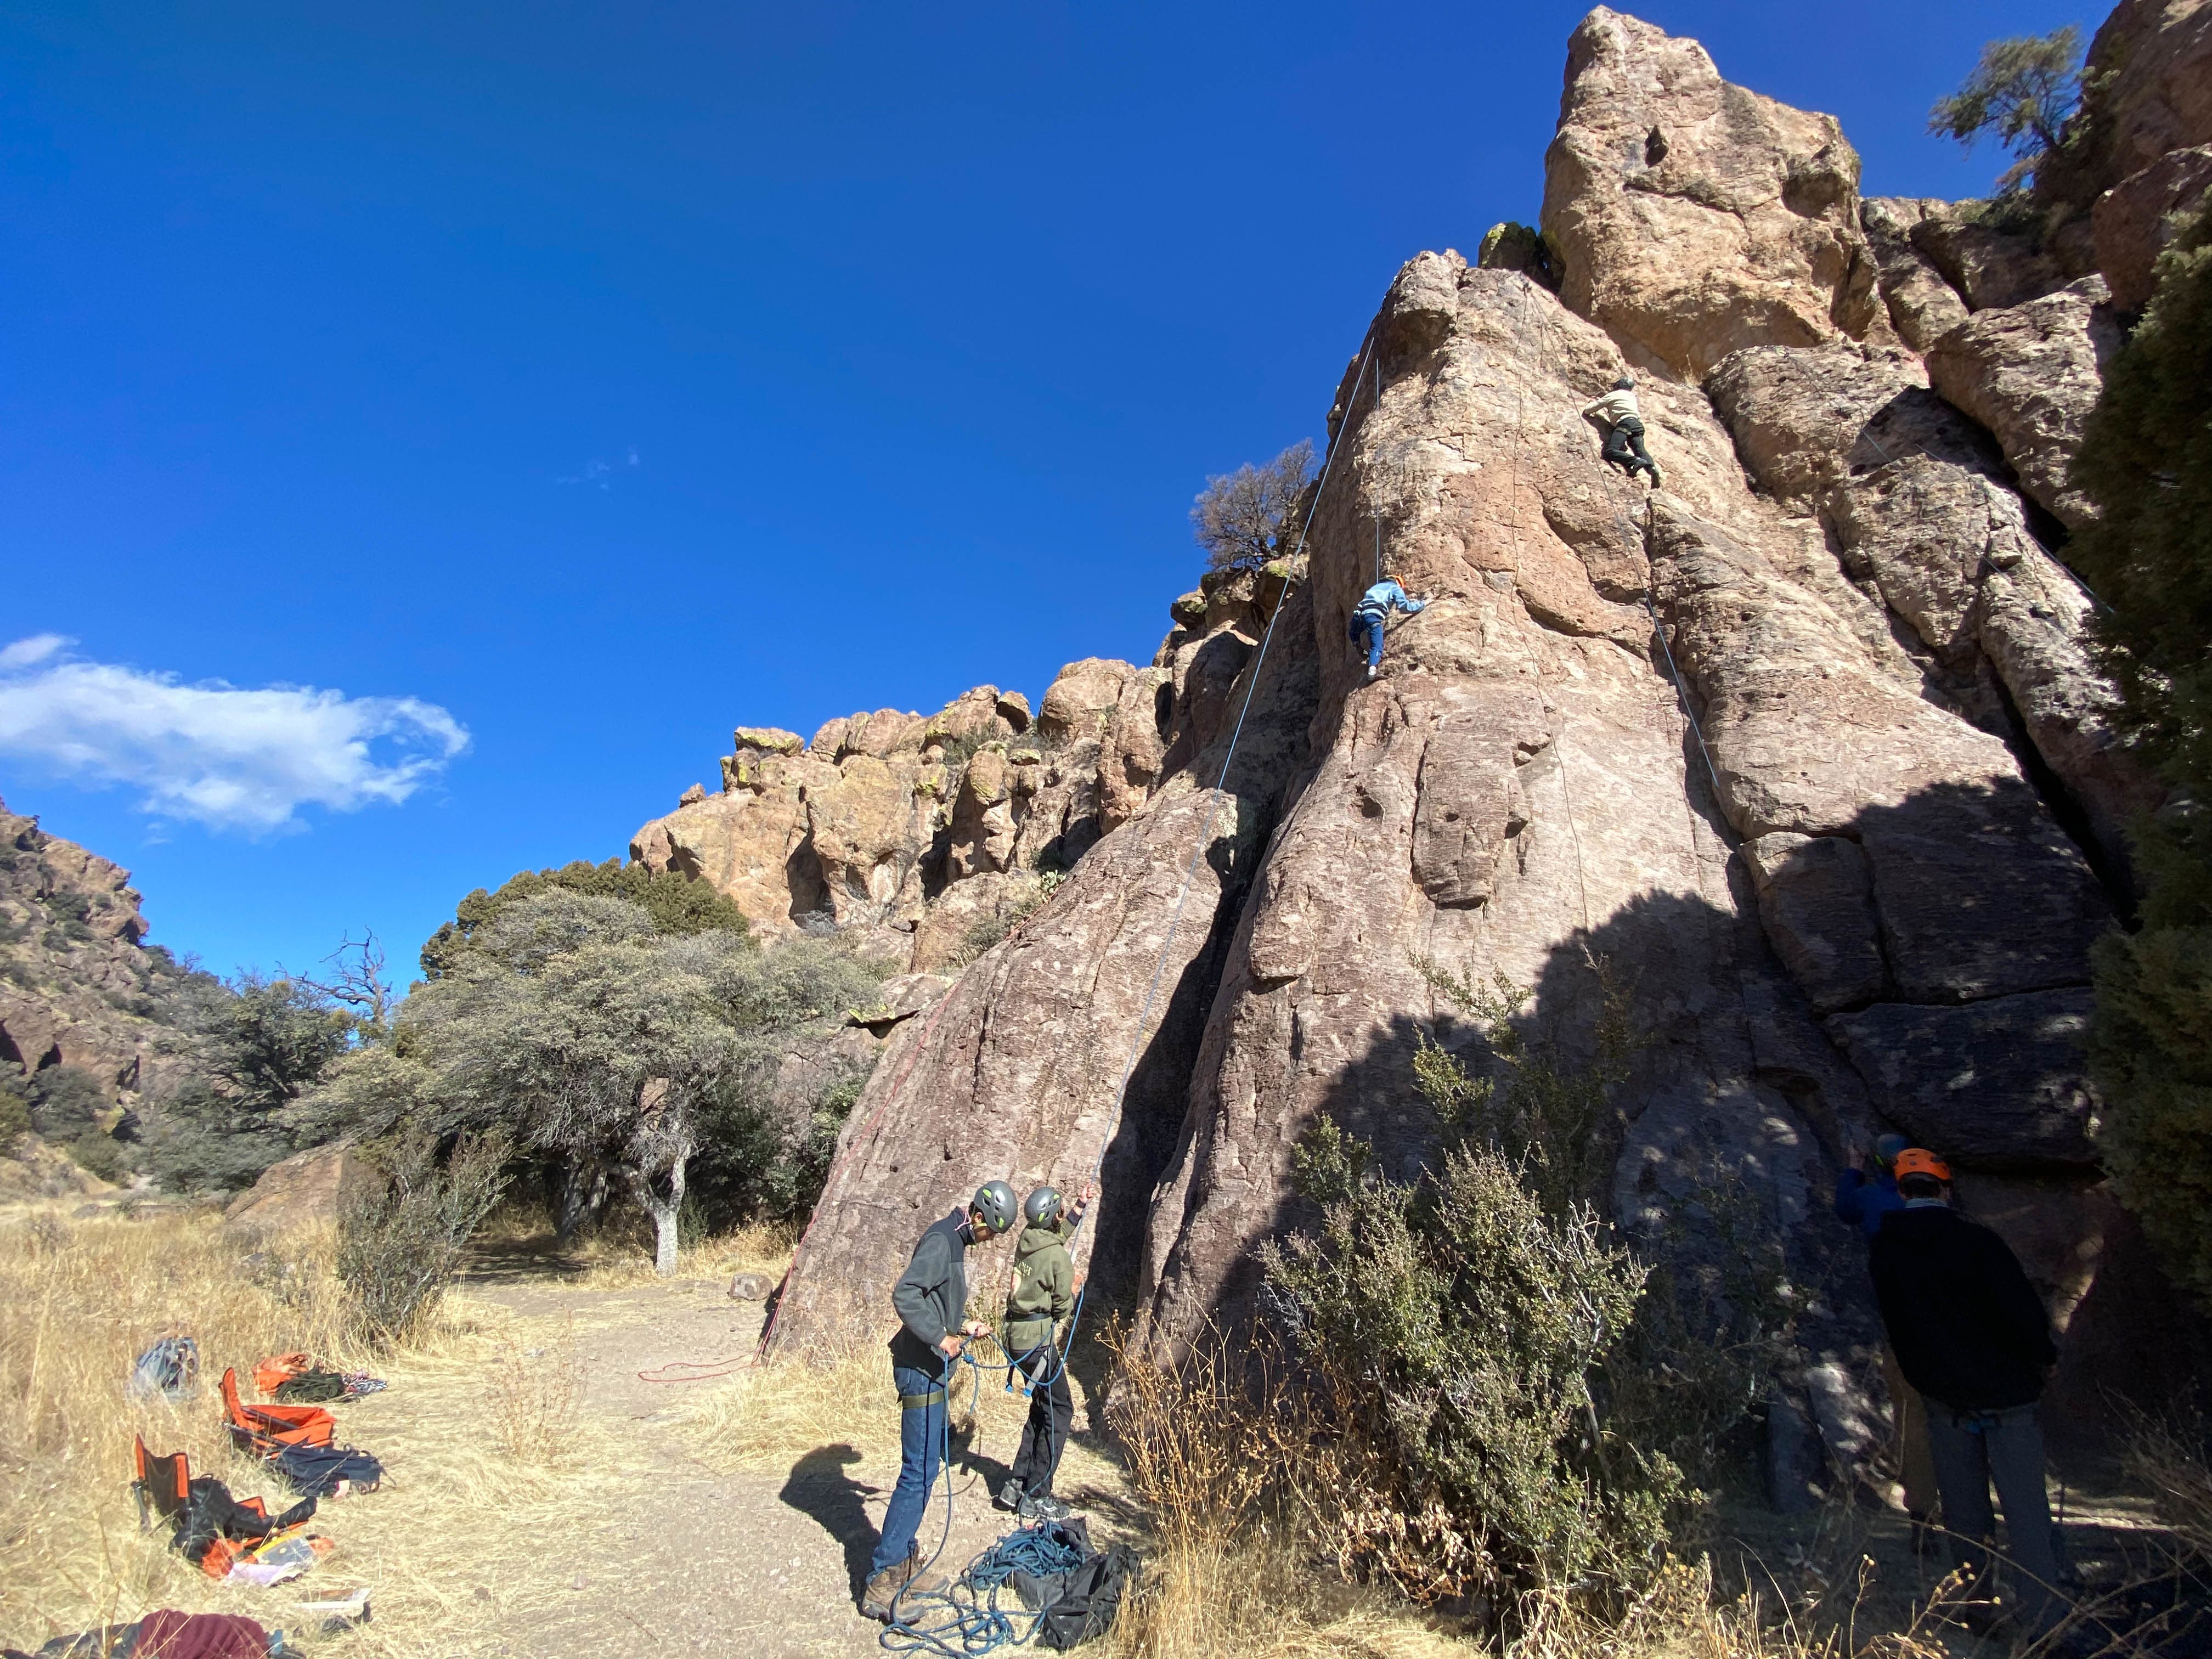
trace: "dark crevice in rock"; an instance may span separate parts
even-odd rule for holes
[[[1987,676],[2007,725],[2000,733],[2021,768],[2023,775],[2045,805],[2055,822],[2081,854],[2122,924],[2132,926],[2136,910],[2135,896],[2126,872],[2114,863],[2094,832],[2092,819],[2080,800],[2036,748],[2015,701],[1999,674]]]

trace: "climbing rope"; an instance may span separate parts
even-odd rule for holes
[[[1013,1530],[979,1553],[953,1583],[943,1590],[902,1591],[894,1604],[894,1617],[879,1635],[879,1646],[893,1653],[927,1652],[949,1659],[974,1659],[1003,1646],[1024,1644],[1034,1634],[1045,1610],[1020,1605],[1001,1605],[1001,1594],[1014,1589],[1011,1582],[1018,1572],[1039,1579],[1072,1571],[1083,1563],[1083,1550],[1066,1532],[1047,1522]]]

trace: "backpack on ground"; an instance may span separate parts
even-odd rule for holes
[[[240,1397],[234,1370],[227,1370],[221,1384],[230,1438],[240,1449],[275,1467],[295,1490],[310,1496],[333,1495],[345,1481],[357,1490],[372,1490],[380,1480],[383,1468],[374,1455],[333,1444],[337,1420],[320,1407],[297,1405],[258,1405],[244,1402]]]
[[[1062,1573],[1039,1576],[1017,1571],[1012,1584],[1024,1606],[1037,1613],[1031,1638],[1040,1646],[1062,1651],[1107,1632],[1116,1619],[1126,1590],[1141,1570],[1140,1558],[1127,1546],[1116,1544],[1102,1552],[1092,1552],[1087,1530],[1079,1518],[1050,1528],[1052,1541],[1073,1545],[1084,1553],[1079,1565]]]
[[[196,1391],[198,1361],[197,1345],[191,1337],[171,1336],[160,1339],[137,1357],[125,1389],[130,1399],[142,1403],[156,1399],[176,1401],[188,1398]]]

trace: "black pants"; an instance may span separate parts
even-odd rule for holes
[[[1644,426],[1639,418],[1628,416],[1607,429],[1601,456],[1606,461],[1620,466],[1631,478],[1639,468],[1656,475],[1657,470],[1644,445]]]
[[[1030,1409],[1011,1471],[1011,1478],[1032,1497],[1048,1496],[1073,1420],[1073,1397],[1062,1359],[1049,1337],[1033,1352],[1018,1362],[1033,1383]],[[1038,1378],[1050,1376],[1049,1383],[1037,1382]]]

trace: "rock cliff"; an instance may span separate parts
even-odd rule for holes
[[[956,968],[983,914],[1021,918],[889,1040],[787,1287],[777,1340],[792,1348],[881,1328],[887,1286],[918,1228],[988,1176],[1073,1184],[1103,1169],[1093,1283],[1162,1351],[1255,1314],[1254,1245],[1301,1218],[1287,1177],[1295,1139],[1324,1112],[1370,1140],[1392,1173],[1421,1168],[1436,1131],[1410,1069],[1423,1039],[1486,1063],[1480,1040],[1431,992],[1422,963],[1533,987],[1532,1017],[1573,1049],[1595,1018],[1599,957],[1628,990],[1639,1039],[1610,1192],[1618,1218],[1652,1249],[1694,1249],[1700,1196],[1717,1180],[1752,1192],[1807,1290],[1797,1371],[1809,1422],[1842,1422],[1833,1394],[1875,1385],[1856,1243],[1826,1218],[1827,1185],[1851,1142],[1893,1127],[1952,1158],[1969,1206],[2010,1236],[2069,1332],[2055,1403],[2080,1408],[2109,1382],[2156,1386],[2166,1355],[2134,1312],[2158,1295],[2134,1228],[2099,1185],[2081,1046],[2091,941],[2132,903],[2123,826],[2159,795],[2118,743],[2082,640],[2091,599],[2064,567],[2068,460],[2124,316],[2073,239],[2013,240],[1946,204],[1860,198],[1857,158],[1836,124],[1728,84],[1699,46],[1602,8],[1575,30],[1543,203],[1544,277],[1424,252],[1399,271],[1330,411],[1330,460],[1299,556],[1184,595],[1152,666],[1089,661],[1063,671],[1036,719],[986,686],[930,718],[887,712],[832,722],[812,739],[740,730],[723,788],[641,830],[635,855],[711,878],[773,927],[827,915],[914,968]],[[1632,368],[1664,489],[1629,483],[1603,465],[1581,406]],[[1431,604],[1395,626],[1373,682],[1345,644],[1347,614],[1381,562]],[[2128,176],[2205,139],[2190,93],[2136,58],[2134,127],[2166,145]],[[2197,6],[2123,7],[2107,30],[2195,42]]]
[[[75,1066],[90,1074],[119,1112],[131,1104],[159,1062],[166,1028],[156,1020],[161,981],[174,970],[163,953],[143,947],[148,927],[127,872],[74,843],[44,833],[36,818],[10,814],[0,802],[0,1083],[19,1087],[33,1072],[57,1066]]]

